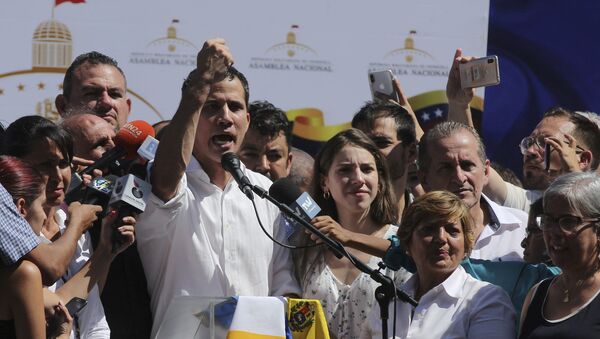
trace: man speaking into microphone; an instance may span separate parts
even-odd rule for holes
[[[251,201],[220,164],[223,153],[238,151],[249,125],[248,101],[249,95],[246,77],[231,66],[234,60],[223,39],[213,39],[206,42],[197,57],[197,67],[183,83],[180,104],[160,142],[150,177],[153,191],[145,211],[139,220],[137,230],[138,247],[148,282],[154,319],[152,337],[156,335],[171,301],[175,297],[183,295],[218,297],[238,295],[259,296],[301,294],[294,276],[289,251],[273,243],[260,229]],[[266,230],[281,241],[284,231],[280,224],[282,218],[277,208],[264,200],[255,198],[258,214]],[[242,164],[241,169],[252,184],[268,189],[271,183],[267,178],[247,169]]]

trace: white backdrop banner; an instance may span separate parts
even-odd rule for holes
[[[249,78],[251,100],[268,100],[287,111],[291,119],[296,119],[294,134],[305,140],[322,141],[346,126],[360,106],[371,97],[366,73],[371,70],[391,69],[398,78],[423,123],[444,114],[438,106],[445,103],[443,91],[455,48],[461,47],[466,55],[486,55],[489,0],[373,0],[369,1],[327,0],[190,1],[104,0],[29,0],[0,2],[0,32],[3,51],[0,64],[0,121],[5,125],[24,115],[36,114],[57,120],[54,97],[61,92],[64,72],[74,57],[94,49],[115,58],[127,76],[129,94],[133,102],[131,120],[142,119],[151,123],[171,118],[178,104],[182,81],[195,66],[195,56],[205,40],[217,36],[225,38],[234,55],[235,66]]]

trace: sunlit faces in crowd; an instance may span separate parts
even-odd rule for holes
[[[75,141],[73,144],[73,151],[75,156],[90,160],[98,160],[107,151],[115,147],[114,139],[116,135],[114,127],[101,118],[91,114],[78,114],[64,119],[62,125],[73,137]]]
[[[267,176],[274,180],[288,176],[291,168],[292,156],[287,143],[285,134],[281,132],[274,136],[263,135],[261,132],[255,129],[249,129],[245,136],[240,151],[240,158],[246,166],[252,170]]]
[[[351,145],[346,145],[336,154],[326,175],[322,178],[323,192],[329,192],[336,204],[338,210],[347,210],[354,213],[368,210],[372,202],[378,193],[379,181],[377,167],[373,155],[363,148]]]
[[[284,111],[267,101],[255,101],[249,104],[248,110],[250,114],[250,124],[239,153],[241,159],[248,168],[269,177],[273,180],[288,176],[290,174],[293,155],[290,150],[291,138],[291,125]]]
[[[438,190],[446,190],[455,194],[470,208],[479,204],[483,187],[487,184],[489,172],[489,163],[472,132],[463,128],[449,125],[448,131],[442,131],[444,136],[439,138],[433,137],[420,147],[419,164],[419,179],[427,191]]]
[[[600,241],[598,237],[600,221],[600,218],[582,215],[581,212],[570,206],[571,202],[564,197],[558,196],[554,196],[548,198],[544,197],[544,213],[541,219],[544,240],[550,257],[554,264],[564,269],[565,267],[576,272],[585,272],[592,267],[596,267],[598,261]]]
[[[371,139],[377,146],[387,159],[391,177],[392,180],[405,175],[410,155],[406,145],[402,143],[402,141],[398,139],[397,134],[395,120],[391,117],[381,117],[374,120],[372,128],[367,131],[362,129]]]
[[[414,161],[416,156],[416,143],[415,126],[408,112],[400,106],[393,103],[367,102],[352,119],[352,126],[359,129],[369,136],[379,149],[386,156],[391,178],[393,180],[403,177],[406,173],[408,165]]]
[[[466,205],[455,195],[446,191],[432,191],[416,199],[409,207],[404,215],[402,225],[397,233],[403,246],[416,265],[418,274],[423,278],[434,281],[438,283],[444,280],[457,268],[460,263],[470,252],[473,245],[472,222]]]
[[[550,260],[548,256],[541,228],[540,229],[541,214],[543,214],[543,208],[542,199],[539,199],[531,205],[526,230],[526,235],[521,244],[524,249],[523,254],[524,260],[528,263],[536,264],[539,263],[548,263]]]
[[[57,146],[56,143],[47,138],[42,138],[33,142],[29,153],[21,157],[30,163],[34,168],[40,172],[46,184],[46,206],[50,207],[59,205],[64,201],[65,193],[69,186],[71,179],[71,163],[65,156]]]
[[[102,118],[112,125],[117,130],[127,122],[131,107],[131,101],[127,94],[126,81],[124,75],[113,65],[100,63],[94,64],[85,61],[74,70],[70,86],[65,86],[65,92],[68,88],[70,92],[63,95],[59,95],[56,100],[56,105],[63,116],[71,110],[76,110],[81,107],[85,107],[92,110],[96,115]]]
[[[529,137],[522,140],[526,140],[521,142],[520,147],[523,154],[523,179],[524,187],[530,189],[544,190],[556,176],[549,175],[546,170],[544,161],[545,151],[544,147],[545,143],[544,138],[549,137],[555,137],[564,138],[564,133],[571,133],[575,125],[566,117],[559,116],[555,117],[547,117],[541,120],[540,122],[532,132]],[[558,153],[555,151],[550,153],[550,169],[561,169],[561,161]]]
[[[242,83],[238,77],[228,77],[221,81],[212,85],[211,90],[200,115],[194,143],[194,149],[193,154],[202,164],[215,163],[220,164],[222,154],[226,152],[237,152],[242,142],[249,125],[249,115],[247,109],[245,92]]]

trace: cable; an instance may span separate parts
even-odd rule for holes
[[[252,202],[256,217],[261,228],[265,235],[272,241],[282,247],[290,249],[301,249],[315,247],[319,246],[324,244],[318,244],[302,246],[296,246],[284,244],[275,239],[267,232],[262,223],[254,200],[251,200]]]

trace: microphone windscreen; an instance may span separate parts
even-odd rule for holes
[[[221,162],[222,168],[231,173],[233,169],[237,167],[238,169],[240,166],[240,161],[238,156],[233,152],[227,152],[222,155]]]
[[[269,190],[269,195],[276,199],[278,201],[284,204],[289,205],[295,202],[298,198],[303,193],[294,182],[291,178],[285,177],[277,180],[272,184]]]
[[[150,124],[142,120],[136,120],[127,123],[119,130],[115,138],[115,144],[125,149],[127,153],[125,159],[130,160],[136,158],[138,149],[149,135],[153,137],[155,136],[154,130]]]

